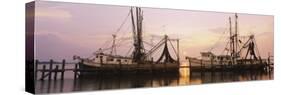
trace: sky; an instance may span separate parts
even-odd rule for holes
[[[36,59],[47,61],[51,59],[58,60],[66,59],[68,61],[72,61],[72,55],[78,55],[82,57],[89,57],[100,48],[107,48],[111,46],[112,42],[112,34],[116,34],[118,39],[116,43],[118,44],[117,50],[117,54],[128,56],[132,47],[132,27],[130,17],[127,18],[130,8],[127,6],[116,6],[104,5],[88,4],[68,3],[45,1],[36,1],[35,18],[35,54]],[[174,39],[179,39],[180,49],[180,55],[182,60],[185,56],[196,57],[200,56],[200,52],[210,51],[217,55],[224,54],[222,52],[225,48],[229,34],[229,16],[232,20],[232,28],[234,31],[234,13],[213,12],[201,11],[167,9],[149,8],[142,8],[144,17],[143,18],[143,28],[144,36],[143,34],[144,41],[151,44],[155,44],[166,35]],[[259,53],[263,58],[267,57],[269,53],[274,54],[273,41],[273,33],[274,17],[269,15],[262,15],[244,14],[238,13],[238,26],[239,36],[244,36],[255,35],[256,42],[258,47]],[[145,49],[149,50],[150,46],[145,44]],[[124,21],[125,23],[120,29],[119,28]]]

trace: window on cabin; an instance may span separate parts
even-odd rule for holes
[[[117,59],[117,62],[121,62],[121,59]]]
[[[112,58],[107,58],[107,61],[114,61],[114,59]]]

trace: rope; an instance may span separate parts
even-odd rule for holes
[[[211,52],[216,46],[220,41],[226,33],[226,29],[222,32],[222,36],[221,34],[219,38],[214,45],[209,49],[209,52]]]
[[[252,39],[255,41],[253,41],[256,46],[257,52],[259,57],[260,55],[259,51],[255,38]]]
[[[174,52],[178,58],[177,53],[177,52],[172,43],[169,39],[168,40],[170,43],[174,51]]]
[[[121,29],[126,22],[129,16],[130,16],[130,12],[129,10],[128,14],[125,19],[117,30],[114,34],[117,34]]]
[[[228,41],[225,47],[221,53],[222,56],[224,52],[226,47],[227,47],[230,42],[231,41]],[[228,54],[229,50],[228,50],[226,54]]]
[[[130,10],[128,13],[128,14],[125,19],[121,24],[120,27],[119,26],[117,30],[114,34],[116,35],[121,29],[126,22],[130,14]],[[111,42],[111,40],[109,39],[105,41],[106,42],[102,44],[101,47],[102,48],[104,48],[109,47],[107,46],[111,44],[107,44]],[[127,30],[128,30],[128,29],[127,28]]]
[[[127,52],[126,55],[127,57],[131,51],[133,47],[132,45]]]

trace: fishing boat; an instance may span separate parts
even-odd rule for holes
[[[235,30],[233,34],[231,22],[231,17],[229,17],[229,26],[230,24],[229,31],[229,35],[227,44],[223,51],[224,52],[226,52],[226,54],[216,55],[212,52],[210,51],[205,52],[201,52],[201,56],[202,57],[198,58],[187,56],[186,59],[188,60],[190,69],[192,71],[196,71],[213,70],[218,71],[216,70],[224,71],[228,70],[229,71],[237,71],[258,70],[266,70],[267,68],[271,63],[266,60],[268,59],[262,59],[259,53],[255,39],[255,35],[245,36],[239,36],[238,34],[237,24],[238,16],[239,15],[235,14]]]
[[[87,58],[83,58],[79,56],[73,56],[74,61],[75,60],[79,60],[80,61],[79,66],[79,68],[83,70],[82,74],[93,74],[104,73],[102,74],[110,73],[108,74],[117,73],[150,73],[173,72],[178,72],[180,63],[179,58],[179,40],[177,39],[172,39],[167,36],[169,35],[164,35],[158,43],[154,45],[148,50],[144,48],[144,43],[142,33],[143,31],[142,26],[143,16],[143,12],[141,8],[137,7],[131,7],[131,8],[127,17],[131,19],[133,39],[133,49],[132,53],[128,56],[124,56],[116,54],[116,39],[117,35],[115,34],[112,35],[113,39],[112,40],[112,46],[108,48],[101,48],[93,54],[93,56]],[[153,54],[161,49],[159,49],[161,46],[163,51],[162,51],[158,59],[153,58]],[[177,48],[178,49],[174,48],[173,44],[171,44],[176,42],[177,44]],[[173,58],[170,53],[172,52],[175,54],[174,58]],[[171,50],[171,46],[172,48],[174,50]],[[111,52],[106,52],[106,51],[110,51]],[[123,25],[122,23],[121,26]]]

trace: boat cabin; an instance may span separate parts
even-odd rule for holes
[[[215,59],[216,56],[211,52],[202,52],[200,53],[203,60],[208,60]]]
[[[132,64],[132,58],[128,57],[121,56],[117,55],[113,55],[102,53],[98,53],[98,55],[97,53],[93,59],[95,63],[110,64]]]
[[[223,61],[227,61],[231,60],[231,56],[229,55],[216,55],[211,52],[201,52],[201,56],[203,60],[209,60],[213,59],[211,60]]]
[[[222,61],[227,61],[231,60],[231,56],[229,55],[218,55],[217,58],[217,60]]]

